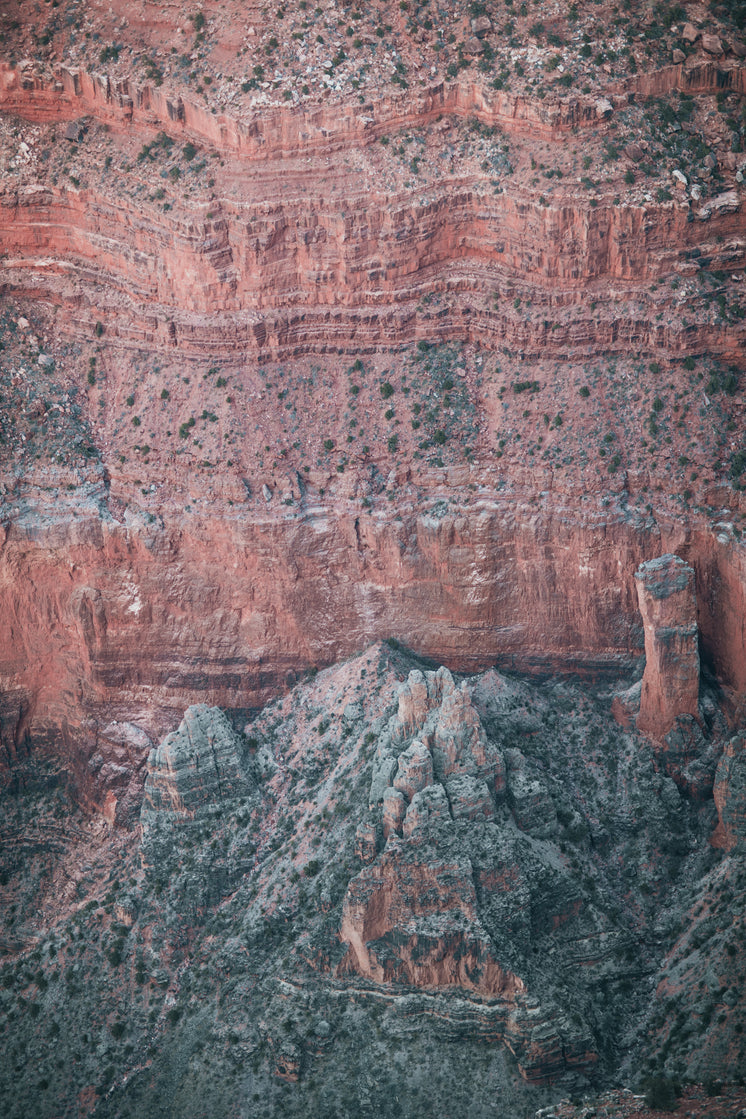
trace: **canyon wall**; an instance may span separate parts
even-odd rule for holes
[[[42,514],[8,526],[0,556],[2,608],[2,737],[4,766],[23,756],[27,736],[53,744],[62,736],[68,762],[82,788],[100,799],[100,775],[87,768],[92,752],[121,756],[121,744],[107,744],[105,730],[114,718],[134,723],[154,739],[173,726],[190,701],[241,709],[258,706],[306,668],[336,661],[381,638],[394,637],[424,655],[441,659],[455,669],[471,671],[496,663],[507,668],[554,673],[628,672],[638,663],[644,644],[633,579],[638,563],[677,542],[693,566],[738,595],[746,583],[740,554],[705,534],[686,542],[636,519],[622,506],[606,511],[603,525],[571,519],[561,510],[532,511],[527,504],[484,505],[453,516],[415,516],[393,522],[385,517],[319,508],[284,517],[181,518],[158,523],[115,520],[103,504],[85,517],[70,507],[53,526]],[[739,693],[746,688],[741,599],[703,596],[698,601],[704,651],[729,686]],[[731,618],[731,633],[719,626],[721,615]]]
[[[529,357],[666,348],[684,353],[713,352],[735,357],[739,344],[724,323],[662,321],[653,311],[650,282],[681,268],[704,265],[742,269],[746,260],[740,212],[725,212],[707,222],[691,222],[688,208],[677,203],[584,207],[569,199],[552,205],[508,193],[488,194],[470,182],[445,180],[424,199],[410,192],[382,194],[347,184],[344,204],[327,194],[319,168],[296,167],[292,173],[283,172],[285,196],[271,201],[249,180],[244,202],[223,199],[189,211],[164,211],[145,200],[109,199],[105,192],[66,185],[7,189],[0,195],[0,249],[5,255],[6,289],[63,304],[72,329],[87,331],[100,319],[122,345],[172,346],[192,355],[219,347],[225,354],[285,358],[303,352],[363,351],[417,340],[444,341],[456,335],[494,350],[506,344]],[[613,308],[596,324],[588,304],[609,302],[608,286],[613,284]],[[440,293],[449,301],[436,312],[417,303]],[[531,320],[515,307],[515,297],[532,300]]]
[[[507,356],[518,379],[525,361],[579,363],[597,358],[710,355],[742,362],[744,321],[696,303],[657,301],[657,281],[694,277],[702,268],[743,271],[746,256],[740,195],[735,189],[705,215],[683,200],[590,198],[574,182],[545,197],[507,164],[507,147],[527,136],[565,143],[576,129],[599,146],[614,107],[590,99],[529,105],[464,81],[388,98],[345,114],[329,103],[229,118],[154,89],[63,70],[52,82],[6,66],[0,70],[0,109],[30,122],[59,122],[90,116],[89,185],[44,170],[8,181],[0,195],[3,294],[59,310],[54,329],[75,348],[103,335],[98,368],[106,365],[106,387],[87,401],[92,443],[102,465],[96,485],[52,502],[34,491],[33,472],[6,471],[0,562],[0,676],[3,764],[12,767],[32,740],[58,744],[84,795],[101,800],[101,777],[88,764],[97,752],[126,769],[139,749],[105,733],[113,718],[135,725],[151,739],[172,728],[189,703],[204,702],[238,710],[255,707],[309,666],[330,663],[388,636],[462,671],[498,665],[550,673],[632,671],[642,653],[642,630],[633,578],[640,562],[674,551],[695,570],[703,656],[735,698],[746,690],[743,551],[734,533],[715,534],[707,511],[677,516],[677,484],[653,507],[640,471],[578,478],[568,454],[566,470],[517,464],[500,471],[492,447],[452,474],[412,461],[398,472],[376,447],[371,454],[390,505],[372,507],[353,471],[306,487],[298,481],[287,510],[248,499],[232,463],[208,459],[210,490],[192,506],[179,498],[203,484],[172,448],[192,430],[175,415],[162,424],[173,443],[151,467],[140,445],[129,467],[111,435],[141,355],[185,362],[229,360],[239,366],[302,354],[393,353],[399,345],[457,341]],[[441,126],[440,115],[501,130],[494,182],[469,164],[411,185],[390,161],[350,167],[330,155],[343,149],[368,158],[373,144],[398,127]],[[146,155],[138,172],[137,143],[152,144],[162,129],[209,146],[220,183],[184,191],[162,205]],[[738,88],[744,73],[711,66],[662,74],[665,87]],[[103,157],[112,134],[128,170],[120,175]],[[505,400],[480,400],[481,415],[502,418]],[[616,417],[607,411],[589,422],[588,442]],[[107,405],[119,413],[107,431],[95,428]],[[435,160],[445,142],[440,132],[426,141]],[[625,106],[633,90],[611,92]],[[735,509],[741,498],[728,487],[726,498]]]
[[[464,83],[427,89],[351,111],[321,106],[255,112],[248,121],[180,101],[175,106],[158,87],[126,85],[126,92],[104,77],[61,69],[56,82],[0,67],[0,109],[32,121],[64,120],[91,113],[97,126],[129,128],[151,142],[160,127],[232,156],[240,189],[164,210],[139,190],[128,196],[105,182],[87,188],[64,181],[6,188],[0,196],[0,239],[7,289],[63,303],[75,330],[87,329],[100,319],[123,345],[172,345],[194,355],[219,345],[225,352],[277,358],[305,352],[361,351],[421,339],[440,342],[457,335],[493,349],[507,344],[527,356],[673,347],[682,352],[738,353],[738,344],[722,322],[682,323],[652,313],[650,283],[677,270],[687,274],[704,267],[742,269],[746,260],[738,198],[706,220],[692,221],[693,212],[684,200],[634,202],[580,199],[572,192],[546,198],[513,182],[510,170],[500,172],[500,185],[444,168],[419,190],[383,188],[381,177],[368,169],[357,173],[332,156],[341,148],[366,152],[388,130],[428,127],[441,118],[467,119],[495,130],[510,143],[522,141],[522,111],[504,95]],[[573,128],[605,129],[605,114],[574,101],[552,106],[532,103],[529,134],[539,138],[545,116],[548,139],[559,139],[564,112]],[[696,88],[720,88],[725,72],[710,64],[689,72]],[[586,302],[608,303],[613,285],[613,317],[595,323]],[[431,312],[416,304],[438,292],[449,304]],[[532,300],[531,321],[513,306],[516,297]],[[660,79],[669,88],[682,85],[681,74],[665,72]],[[743,69],[727,70],[731,84],[743,80]]]

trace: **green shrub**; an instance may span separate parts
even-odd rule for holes
[[[679,1091],[677,1083],[670,1078],[662,1075],[648,1077],[643,1085],[645,1092],[645,1102],[648,1107],[655,1110],[671,1111],[676,1109]]]
[[[730,476],[733,480],[740,478],[746,468],[746,450],[742,449],[734,454],[732,458],[729,470]]]

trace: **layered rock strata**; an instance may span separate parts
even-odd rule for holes
[[[145,783],[141,818],[146,832],[151,823],[169,818],[176,820],[193,820],[201,809],[247,795],[251,787],[242,763],[240,743],[225,715],[219,708],[209,708],[205,705],[196,705],[188,708],[178,729],[165,737],[158,747],[153,748],[148,758],[148,771]]]
[[[675,356],[697,364],[707,352],[741,362],[744,321],[735,313],[714,315],[704,299],[686,325],[678,310],[690,297],[680,284],[714,271],[738,275],[745,262],[740,188],[705,216],[678,198],[660,202],[637,186],[621,200],[623,173],[590,203],[577,184],[566,128],[581,128],[596,152],[634,90],[610,90],[611,121],[593,98],[543,106],[460,79],[377,101],[361,113],[323,104],[229,118],[157,88],[64,71],[54,84],[24,68],[0,72],[0,103],[5,112],[48,124],[90,117],[65,143],[87,167],[81,182],[38,161],[17,165],[2,195],[2,289],[60,308],[54,328],[76,348],[98,338],[86,405],[91,433],[69,432],[87,462],[78,471],[39,466],[24,428],[4,470],[0,566],[0,763],[6,775],[33,739],[62,753],[83,800],[98,807],[123,802],[121,780],[104,764],[95,778],[87,766],[112,716],[158,739],[194,700],[238,709],[257,706],[311,665],[326,664],[390,635],[456,669],[473,670],[494,662],[521,669],[600,671],[634,667],[641,645],[632,572],[660,550],[681,550],[711,592],[699,604],[703,649],[728,688],[746,690],[742,613],[746,561],[734,533],[715,535],[707,514],[642,511],[656,469],[631,460],[639,423],[647,423],[636,371],[602,374],[594,397],[578,372],[601,355]],[[405,387],[384,364],[401,365],[394,347],[416,343],[418,356],[455,339],[465,350],[409,415],[403,403],[426,376],[416,368]],[[740,69],[705,65],[662,72],[659,89],[741,90]],[[8,373],[41,443],[54,413],[50,365],[32,407],[25,352]],[[260,364],[274,356],[294,362],[310,353],[301,399],[259,383]],[[608,476],[564,444],[578,400],[592,400],[581,444],[599,436]],[[726,480],[741,460],[731,437],[705,500],[737,510],[744,498]],[[533,183],[524,137],[540,133],[564,168],[546,187]],[[424,154],[419,179],[395,162],[389,133],[418,126]],[[369,395],[342,371],[340,352],[371,355],[383,348]],[[174,188],[164,152],[179,153],[177,139],[202,144],[214,181],[171,155]],[[500,385],[481,382],[478,349],[510,365]],[[380,410],[379,376],[396,382],[396,409]],[[461,794],[464,811],[488,812],[480,787]],[[216,403],[200,394],[206,370],[226,392]],[[667,277],[677,284],[660,304],[653,281]],[[533,382],[522,365],[557,361]],[[689,462],[690,449],[672,444],[669,462]],[[458,154],[478,138],[485,160]],[[119,764],[104,736],[103,761]],[[671,412],[673,439],[686,423]],[[352,417],[351,391],[366,405]]]
[[[0,70],[0,108],[42,122],[85,110],[102,126],[129,127],[122,113],[138,105],[133,122],[154,145],[158,127],[212,146],[235,161],[219,196],[165,210],[137,189],[133,195],[47,181],[12,186],[2,194],[4,270],[10,287],[67,304],[69,326],[76,335],[102,318],[126,347],[140,344],[197,355],[215,347],[236,357],[289,358],[301,352],[360,351],[397,343],[465,337],[493,349],[509,344],[529,356],[585,351],[591,333],[607,353],[674,344],[679,352],[733,352],[723,324],[658,324],[653,313],[615,305],[613,324],[562,323],[568,309],[583,301],[582,293],[604,299],[603,282],[615,285],[615,303],[649,300],[650,281],[676,271],[694,275],[706,264],[740,270],[744,265],[743,220],[738,190],[729,205],[693,221],[690,207],[641,197],[622,206],[613,198],[594,199],[593,207],[566,190],[549,198],[511,183],[512,165],[503,151],[494,157],[498,181],[456,168],[414,195],[410,187],[393,188],[369,151],[390,128],[430,128],[444,114],[522,141],[526,129],[512,97],[464,83],[370,105],[364,116],[316,110],[277,110],[248,122],[210,115],[203,107],[171,101],[155,87],[117,89],[106,79],[62,71],[58,88],[7,68]],[[547,140],[557,140],[566,126],[606,127],[592,100],[554,108],[545,126]],[[365,186],[329,158],[344,146],[366,162]],[[434,316],[419,301],[438,292],[453,305]],[[515,296],[536,306],[536,323],[512,312]],[[548,110],[536,103],[528,129],[534,136]],[[718,89],[717,68],[696,87]]]

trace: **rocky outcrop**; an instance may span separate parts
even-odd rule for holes
[[[716,771],[713,792],[715,804],[718,812],[718,826],[713,837],[713,844],[728,851],[743,847],[746,836],[746,743],[741,735],[732,738],[726,746]]]
[[[350,947],[342,973],[349,969],[380,983],[401,983],[420,988],[458,987],[485,995],[509,999],[524,989],[522,981],[499,964],[487,935],[479,924],[471,865],[464,861],[418,860],[405,848],[393,845],[373,867],[365,868],[350,884],[345,901],[340,936]]]
[[[140,818],[142,827],[141,862],[150,883],[162,885],[178,866],[183,874],[179,905],[183,915],[193,918],[207,906],[214,904],[232,889],[250,865],[250,852],[241,847],[228,852],[222,847],[202,852],[199,858],[190,860],[188,870],[180,866],[180,846],[190,846],[203,827],[214,826],[215,820],[236,813],[247,804],[255,785],[241,741],[220,709],[196,704],[187,710],[179,727],[150,752]]]
[[[105,797],[87,763],[96,753],[118,765],[118,750],[96,732],[114,719],[134,724],[156,742],[179,722],[183,709],[196,700],[229,708],[256,708],[310,665],[323,665],[396,632],[401,642],[427,656],[437,656],[458,671],[475,671],[493,663],[518,670],[579,671],[585,674],[632,671],[642,647],[633,573],[651,545],[660,546],[622,506],[606,508],[602,535],[595,517],[577,518],[567,506],[533,515],[529,500],[475,502],[461,514],[436,518],[412,511],[397,519],[359,515],[343,501],[335,508],[312,507],[251,521],[242,505],[205,521],[198,515],[168,515],[161,522],[132,511],[116,520],[102,495],[75,516],[71,505],[55,516],[41,504],[10,523],[0,557],[0,762],[7,781],[27,738],[62,755],[85,803],[102,807]],[[746,583],[745,562],[739,548],[702,533],[694,537],[690,554],[704,584],[718,591],[703,597],[699,607],[703,647],[723,681],[738,693],[746,688],[746,658],[741,617]],[[505,777],[479,733],[463,725],[464,747],[453,773],[489,774],[497,795]],[[420,725],[433,698],[402,698],[402,717],[408,729]],[[445,721],[431,745],[436,775],[448,776],[448,729]],[[391,753],[380,761],[385,770],[376,800],[391,783]],[[655,732],[670,729],[656,713]]]
[[[433,759],[428,749],[422,742],[415,740],[408,748],[399,755],[397,771],[393,781],[393,787],[404,795],[407,801],[411,801],[414,795],[433,783]]]
[[[373,763],[369,802],[372,818],[364,833],[372,837],[377,820],[381,820],[385,849],[377,855],[369,841],[361,855],[367,865],[347,884],[338,936],[347,949],[335,973],[340,977],[358,977],[383,986],[430,993],[457,991],[480,999],[500,1041],[515,1054],[522,1075],[534,1083],[546,1082],[572,1068],[589,1067],[597,1060],[593,1044],[585,1031],[576,1029],[555,1009],[528,997],[527,983],[512,961],[528,950],[533,937],[569,937],[581,950],[584,963],[593,966],[604,952],[604,935],[597,920],[582,912],[582,898],[539,844],[558,832],[557,814],[548,791],[519,749],[512,747],[503,752],[485,730],[468,683],[457,684],[450,671],[442,667],[436,671],[413,669],[399,689],[397,710],[380,733]],[[498,703],[510,689],[494,671],[477,686],[481,701]],[[511,737],[517,724],[503,708],[504,733]]]
[[[202,810],[247,795],[251,788],[242,760],[240,742],[223,712],[205,705],[194,705],[187,710],[178,729],[165,737],[159,746],[153,749],[149,755],[142,810],[142,820],[145,832],[153,820],[191,820]]]
[[[1,932],[5,956],[0,994],[11,1061],[35,1033],[39,1022],[18,1010],[18,994],[76,1029],[59,1033],[56,1052],[71,1068],[73,1109],[96,1064],[95,1045],[80,1052],[74,1039],[87,1029],[108,1046],[112,1021],[123,1021],[135,1048],[156,1042],[167,1054],[144,1083],[172,1084],[174,1057],[191,1059],[200,1014],[209,1020],[205,1058],[211,1071],[257,1066],[267,1085],[287,1080],[298,1093],[293,1117],[309,1114],[320,1087],[343,1105],[350,1079],[376,1075],[390,1061],[403,1058],[422,1085],[455,1052],[447,1077],[466,1083],[444,1110],[455,1115],[477,1100],[485,1117],[509,1086],[527,1099],[539,1084],[563,1095],[650,1051],[711,1075],[738,1077],[743,1028],[740,859],[720,856],[706,845],[714,806],[693,805],[661,771],[650,743],[631,726],[624,734],[608,720],[608,689],[570,680],[537,682],[492,670],[463,682],[444,668],[435,673],[386,642],[309,677],[250,717],[243,740],[214,709],[190,709],[181,728],[152,752],[142,839],[84,820],[67,854],[58,797],[1,790],[0,889],[7,910],[16,905],[19,917]],[[45,860],[56,876],[45,874],[41,910],[59,922],[60,893],[71,924],[43,930],[26,865],[36,880]],[[40,1074],[4,1066],[0,1075],[2,1101],[17,1093],[18,1075],[31,1094]],[[421,1088],[406,1114],[436,1114],[445,1090],[438,1084],[423,1109]],[[441,779],[429,764],[436,733],[453,772]],[[500,793],[486,772],[475,772],[488,756],[497,760],[506,783]],[[107,726],[108,740],[135,741],[135,729]],[[141,1095],[117,1108],[124,1115],[142,1115]],[[382,827],[389,801],[400,807],[384,840]],[[385,1084],[369,1113],[386,1114]],[[658,1044],[634,1044],[651,1023]],[[138,1058],[123,1054],[123,1069],[134,1077]],[[204,1104],[205,1113],[232,1114],[237,1108]],[[496,1071],[486,1083],[473,1080],[484,1064]],[[380,795],[370,788],[373,775],[389,781]],[[286,1096],[268,1114],[289,1115]],[[99,864],[104,841],[115,853]],[[243,742],[253,754],[250,767],[244,764]],[[714,718],[703,690],[704,712]]]
[[[556,810],[546,787],[540,779],[529,771],[526,758],[519,749],[511,748],[504,753],[507,769],[507,798],[517,824],[520,829],[538,838],[546,839],[557,832],[557,817]]]
[[[639,714],[637,724],[639,729],[655,738],[661,738],[670,730],[679,716],[699,717],[699,662],[697,611],[695,595],[695,573],[689,564],[676,555],[667,554],[642,564],[635,574],[645,636],[645,651],[646,659]]]

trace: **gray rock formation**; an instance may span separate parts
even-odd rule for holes
[[[156,817],[162,820],[169,816],[179,819],[191,819],[202,808],[248,794],[251,787],[242,759],[242,746],[222,710],[204,705],[195,705],[188,708],[178,729],[165,737],[159,746],[153,749],[149,756],[141,818],[145,831]]]

